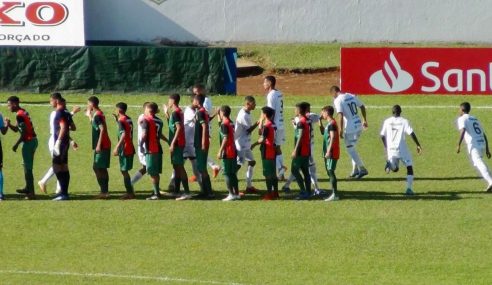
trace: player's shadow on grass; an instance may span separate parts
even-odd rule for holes
[[[406,177],[365,177],[362,179],[344,178],[338,179],[338,181],[349,182],[393,182],[406,181]],[[480,177],[470,176],[463,177],[415,177],[413,181],[449,181],[470,180],[480,180]],[[329,182],[329,179],[318,179],[319,182]]]
[[[368,190],[363,190],[359,191],[339,191],[342,199],[347,200],[385,200],[389,201],[410,200],[454,201],[465,199],[483,199],[479,197],[462,197],[461,194],[481,194],[488,195],[483,191],[478,192],[468,191],[451,191],[423,192],[419,193],[419,192],[412,196],[407,196],[402,193],[386,192],[382,191]]]

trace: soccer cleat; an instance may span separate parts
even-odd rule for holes
[[[486,188],[485,192],[486,190],[486,193],[492,193],[492,184],[491,184]]]
[[[66,195],[60,195],[51,200],[54,201],[65,201],[69,200],[69,197]]]
[[[234,200],[239,201],[237,200],[241,200],[241,196],[239,195],[234,195]]]
[[[233,201],[235,200],[235,196],[231,194],[230,194],[225,198],[221,200],[224,201]]]
[[[30,193],[26,194],[26,195],[24,199],[27,200],[35,200],[36,198],[34,193]]]
[[[359,173],[356,178],[359,179],[363,178],[364,176],[368,175],[368,171],[365,169],[361,169],[359,172]]]
[[[311,196],[309,193],[305,192],[301,192],[297,198],[296,196],[296,200],[308,200],[312,197]]]
[[[19,194],[26,194],[30,193],[26,190],[28,189],[23,188],[25,189],[18,189],[15,191]]]
[[[186,194],[186,193],[175,199],[177,201],[181,201],[188,200],[192,199],[192,195],[190,194]]]
[[[405,193],[406,196],[413,196],[414,194],[413,190],[409,188],[408,188]]]
[[[339,197],[334,193],[332,193],[328,198],[323,201],[329,202],[336,201],[340,200],[339,199]]]
[[[327,192],[323,190],[315,189],[314,192],[314,196],[320,197],[328,195],[327,194]]]
[[[196,176],[194,175],[190,177],[189,177],[188,181],[192,183],[195,182],[197,182],[198,181]]]
[[[56,195],[57,193],[57,195],[61,193],[61,189],[59,189],[57,188],[55,192]]]
[[[110,197],[109,193],[101,193],[97,195],[96,194],[95,199],[100,200],[106,200],[110,198]]]
[[[289,187],[283,186],[282,189],[283,192],[286,193],[291,193],[291,189]]]
[[[45,185],[42,181],[38,181],[38,185],[42,193],[47,194],[46,183]]]
[[[265,194],[262,198],[262,200],[267,201],[273,200],[275,199],[272,193],[269,193]]]
[[[354,170],[349,176],[349,178],[355,178],[359,176],[359,171],[358,170]]]
[[[131,194],[127,193],[123,195],[120,199],[121,200],[132,200],[136,198],[134,194],[133,193]]]
[[[213,178],[216,178],[220,172],[221,171],[221,167],[213,167]]]
[[[160,195],[167,197],[176,198],[177,198],[181,196],[180,193],[176,192],[163,191],[159,191]]]
[[[385,171],[388,175],[389,174],[391,170],[391,166],[389,161],[387,161],[385,167]]]
[[[160,200],[161,197],[159,195],[155,195],[155,194],[145,199],[149,201]]]
[[[5,199],[3,195],[0,195],[0,202],[5,200]]]
[[[272,193],[272,197],[275,199],[279,199],[280,197],[278,191],[273,191]]]
[[[242,193],[247,194],[258,194],[258,190],[254,187],[249,187]]]

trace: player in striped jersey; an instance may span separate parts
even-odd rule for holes
[[[217,155],[217,159],[221,159],[223,163],[223,172],[229,194],[223,201],[232,201],[240,199],[239,193],[237,173],[239,168],[237,164],[237,152],[235,144],[235,137],[234,124],[230,121],[231,108],[225,105],[221,107],[219,111],[220,131],[219,142],[220,140],[220,147]]]
[[[196,110],[195,119],[195,130],[194,143],[196,155],[197,168],[200,173],[200,182],[201,191],[196,198],[205,199],[210,199],[214,197],[210,177],[207,170],[207,162],[210,144],[209,125],[209,116],[203,105],[206,96],[200,95],[195,95],[193,102],[193,104]]]
[[[325,164],[325,168],[330,179],[330,183],[332,188],[332,194],[324,201],[335,201],[339,199],[338,195],[337,178],[335,172],[337,164],[340,154],[339,137],[338,128],[336,121],[334,118],[334,108],[331,106],[327,106],[322,109],[321,116],[323,118],[319,121],[321,134],[323,135],[323,152],[322,152]],[[326,120],[327,122],[326,127],[323,126],[322,120]]]

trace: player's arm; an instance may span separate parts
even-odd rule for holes
[[[202,142],[201,140],[202,146],[202,150],[206,150],[206,139],[207,139],[206,137],[208,125],[204,122],[201,123],[202,129]]]
[[[328,146],[327,147],[327,151],[325,155],[325,158],[330,158],[332,155],[333,141],[334,141],[336,136],[338,135],[336,131],[334,130],[330,130],[329,132],[330,138],[330,142]]]
[[[147,140],[148,134],[148,129],[147,122],[143,119],[139,121],[139,123],[142,129],[142,131],[139,144],[140,151],[141,153],[145,153],[144,149],[145,151],[144,145]]]
[[[298,138],[296,144],[292,153],[292,158],[295,158],[300,149],[301,145],[301,139],[303,135],[304,130],[298,124],[297,129],[298,133],[299,132]]]
[[[385,149],[387,149],[386,135],[385,137],[385,135],[381,135],[381,139]]]
[[[71,109],[73,110],[69,113],[73,116],[79,112],[81,111],[81,107],[79,106],[75,106]]]
[[[363,120],[363,126],[364,128],[368,128],[367,115],[366,109],[365,105],[361,105],[360,108]]]
[[[70,122],[70,126],[69,127],[70,131],[76,131],[77,129],[75,124],[73,120]]]
[[[99,127],[99,136],[98,141],[96,147],[96,153],[102,152],[101,151],[102,144],[104,132],[107,131],[107,128],[105,123],[104,122],[100,122]]]
[[[224,151],[227,144],[227,140],[229,135],[229,132],[226,126],[222,125],[221,127],[221,131],[223,135],[223,137],[219,150],[217,154],[217,159],[221,159]]]
[[[56,141],[53,149],[53,153],[56,155],[58,155],[60,154],[60,150],[61,142],[68,134],[68,129],[69,127],[67,122],[65,119],[61,119],[59,123],[60,127],[60,128],[57,141]]]
[[[457,149],[457,153],[460,153],[461,149],[461,145],[464,138],[464,136],[466,131],[463,127],[463,129],[460,129],[460,133]]]
[[[420,154],[421,154],[422,150],[422,148],[416,135],[413,131],[411,134],[412,135],[410,135],[417,146],[417,153]]]
[[[251,149],[252,150],[257,146],[263,144],[264,144],[265,141],[268,134],[268,130],[266,129],[262,129],[264,130],[259,130],[261,131],[259,139],[254,143],[252,144]]]
[[[7,133],[9,128],[8,129],[8,125],[6,121],[6,119],[5,121],[2,117],[1,119],[2,127],[1,126],[0,131],[4,136]]]
[[[319,128],[321,135],[324,135],[324,129],[325,129],[321,119],[317,122],[319,123]]]
[[[176,132],[172,141],[170,144],[170,152],[173,152],[175,147],[177,143],[177,141],[179,137],[184,130],[184,128],[180,122],[181,121],[177,121],[176,124]]]
[[[7,127],[11,129],[11,130],[15,132],[19,132],[19,128],[18,125],[16,125],[12,125],[11,121],[8,119],[6,119]],[[17,124],[20,124],[18,123],[23,121],[22,120],[18,115],[16,118],[17,122]]]
[[[115,147],[113,151],[113,155],[116,156],[118,156],[118,151],[123,144],[126,136],[126,132],[124,131],[124,127],[121,122],[118,122],[118,125],[119,131],[121,134],[120,138]]]
[[[337,116],[338,116],[339,123],[340,135],[339,133],[341,139],[343,139],[344,135],[343,136],[344,132],[344,126],[345,128],[344,124],[343,113],[341,112],[339,112]]]
[[[15,132],[19,132],[20,134],[20,135],[13,147],[13,151],[16,152],[17,150],[17,149],[22,141],[22,138],[25,131],[25,124],[20,116],[17,116],[17,123],[19,123],[15,126],[13,126],[9,123],[11,130]]]
[[[485,144],[486,148],[486,152],[487,158],[489,158],[490,159],[492,155],[491,154],[489,148],[488,140],[486,134],[484,133]]]
[[[170,117],[168,107],[166,104],[163,104],[163,112],[167,120],[169,121]]]
[[[250,134],[259,126],[260,122],[258,121],[254,123],[250,128],[245,131],[249,134]]]

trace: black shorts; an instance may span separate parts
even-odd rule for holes
[[[69,144],[64,145],[63,143],[60,147],[60,153],[58,156],[54,155],[53,156],[52,163],[58,165],[68,164],[68,158]]]

